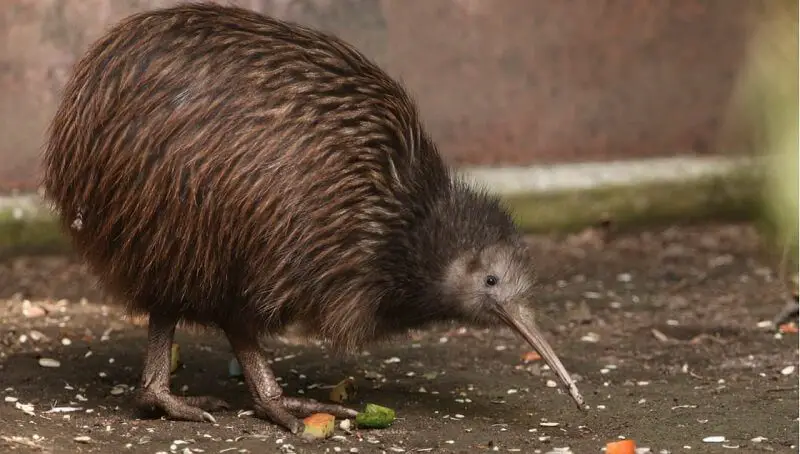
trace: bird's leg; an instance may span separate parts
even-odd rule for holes
[[[245,381],[254,402],[255,413],[260,418],[268,420],[283,427],[295,435],[303,431],[305,425],[298,418],[319,412],[328,413],[340,418],[354,417],[358,412],[338,405],[324,404],[311,399],[302,399],[283,396],[283,391],[275,376],[259,348],[257,341],[237,333],[226,331],[235,355],[241,366]]]
[[[202,421],[217,422],[208,412],[230,408],[226,402],[211,396],[197,396],[181,397],[173,395],[170,391],[170,363],[171,347],[177,323],[176,319],[151,315],[148,324],[148,341],[143,372],[137,402],[140,409],[144,411],[153,412],[159,410],[163,411],[170,419],[192,421]]]

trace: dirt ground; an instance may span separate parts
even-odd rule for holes
[[[577,410],[567,395],[546,384],[556,377],[538,361],[525,363],[520,356],[529,349],[508,331],[491,332],[454,326],[413,334],[408,340],[373,346],[357,357],[332,357],[320,346],[274,341],[265,345],[288,392],[327,400],[330,386],[351,375],[360,389],[353,406],[360,409],[368,401],[396,409],[398,418],[389,429],[346,432],[338,428],[334,439],[307,443],[243,412],[249,409],[249,396],[240,380],[228,377],[229,348],[219,334],[178,332],[182,365],[173,377],[173,389],[191,394],[211,394],[227,400],[235,409],[217,414],[217,424],[141,419],[131,405],[132,391],[118,385],[137,387],[146,333],[143,327],[126,321],[103,297],[82,266],[69,257],[24,257],[0,264],[0,342],[0,451],[5,452],[247,453],[398,452],[466,453],[490,451],[536,453],[598,453],[608,442],[624,436],[636,441],[641,452],[798,452],[798,337],[762,326],[784,306],[788,294],[775,275],[775,263],[763,250],[753,229],[743,225],[691,226],[603,237],[594,232],[566,237],[531,237],[542,279],[539,321],[570,372],[579,377],[579,386],[591,408],[586,414]],[[60,367],[41,367],[40,358],[57,359]],[[724,442],[710,443],[712,436],[724,437]],[[51,411],[73,406],[73,412]]]

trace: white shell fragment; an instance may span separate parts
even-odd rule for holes
[[[718,435],[720,436],[710,436],[703,438],[703,442],[708,443],[722,443],[727,441],[726,437],[724,436]]]
[[[581,341],[591,343],[596,343],[600,340],[600,336],[594,332],[590,332],[585,335],[581,337]]]
[[[42,367],[53,368],[57,368],[61,365],[59,361],[55,359],[43,357],[38,360],[39,365]]]

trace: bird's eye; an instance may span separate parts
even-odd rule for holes
[[[498,282],[498,278],[496,276],[492,275],[488,275],[485,279],[485,285],[491,287],[491,286],[495,286]]]

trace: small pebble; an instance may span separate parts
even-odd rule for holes
[[[125,387],[123,386],[115,386],[110,390],[110,394],[114,396],[117,396],[123,394],[125,391]]]
[[[40,358],[38,362],[41,367],[53,368],[57,368],[61,365],[59,361],[51,358],[42,357],[44,358]]]
[[[448,440],[444,442],[447,444],[453,444],[456,442],[453,440]]]
[[[5,402],[10,403],[14,403],[18,401],[18,398],[10,396],[6,396],[4,399]]]
[[[581,337],[581,341],[587,342],[590,343],[596,343],[600,340],[600,336],[595,333],[591,332]]]
[[[92,439],[88,436],[78,436],[73,439],[75,442],[82,443],[89,443],[91,440]]]
[[[552,388],[554,388],[558,386],[558,384],[556,381],[552,380],[547,380],[546,382],[546,386]]]
[[[340,429],[346,432],[348,432],[351,430],[352,424],[350,420],[351,419],[343,419],[339,424]]]
[[[385,360],[384,363],[387,364],[399,363],[402,360],[398,357],[392,357]]]
[[[29,300],[23,301],[22,309],[23,315],[27,318],[35,318],[40,317],[46,315],[46,311],[42,307],[32,304]]]
[[[781,372],[782,375],[788,375],[786,376],[793,374],[795,370],[795,366],[791,365],[782,369]]]
[[[68,338],[62,338],[61,342],[63,346],[68,346],[72,344],[72,341]]]
[[[617,275],[617,280],[620,282],[624,282],[626,283],[631,281],[632,279],[632,277],[630,273],[622,273]]]
[[[555,427],[559,426],[559,423],[557,422],[541,422],[540,421],[539,426],[546,427]]]
[[[762,436],[758,436],[751,439],[750,441],[756,443],[760,443],[767,440],[767,438]]]

